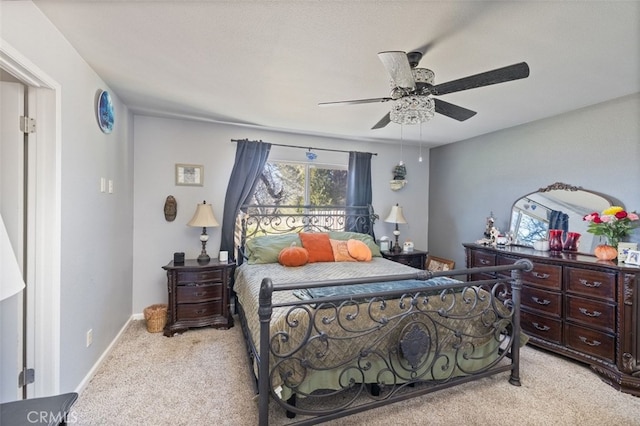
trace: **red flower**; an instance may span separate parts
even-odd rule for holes
[[[595,223],[603,223],[601,218],[599,216],[595,216],[592,221]]]
[[[627,212],[623,210],[616,213],[615,216],[618,219],[623,219],[627,217],[628,215],[628,213]]]

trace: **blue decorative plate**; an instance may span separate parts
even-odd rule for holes
[[[101,129],[104,133],[111,133],[113,129],[114,123],[114,113],[112,101],[110,96],[108,92],[103,90],[100,94],[98,100],[97,110],[98,122]]]

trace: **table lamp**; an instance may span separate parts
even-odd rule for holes
[[[209,262],[210,258],[206,251],[206,244],[209,238],[206,231],[206,227],[215,227],[220,226],[214,216],[212,205],[203,201],[203,203],[198,205],[193,217],[187,224],[188,226],[197,227],[202,227],[202,234],[200,235],[200,239],[202,246],[201,254],[197,258],[198,263],[205,264]]]
[[[400,247],[398,239],[400,234],[398,227],[398,224],[407,224],[407,222],[403,215],[402,208],[397,204],[393,206],[389,214],[385,220],[386,223],[395,223],[395,229],[393,233],[395,237],[395,244],[392,249],[393,252],[398,253],[402,251],[402,248]]]

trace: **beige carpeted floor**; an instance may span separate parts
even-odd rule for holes
[[[147,333],[144,321],[133,321],[72,409],[73,417],[81,425],[257,425],[257,401],[251,387],[244,342],[239,324],[230,330],[196,329],[167,339],[160,333]],[[331,425],[514,425],[640,425],[640,398],[618,392],[604,383],[587,367],[527,346],[521,352],[521,388],[508,384],[508,372],[475,382],[332,422]],[[270,424],[281,425],[290,422],[278,408],[271,404]]]

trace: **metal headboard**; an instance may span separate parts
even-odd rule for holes
[[[294,233],[307,232],[352,231],[371,235],[375,238],[373,230],[374,224],[378,218],[371,205],[363,206],[289,206],[267,205],[243,205],[237,218],[236,225],[236,236],[237,256],[238,264],[242,263],[246,241],[256,236],[289,234]]]

